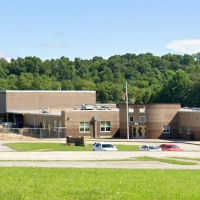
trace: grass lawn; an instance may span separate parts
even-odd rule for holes
[[[56,143],[36,142],[20,142],[16,143],[7,143],[6,145],[18,151],[92,151],[92,144],[88,144],[87,146],[69,146],[63,143]],[[121,151],[135,151],[139,149],[139,146],[135,145],[117,145],[118,149]]]
[[[0,190],[0,199],[5,200],[64,200],[62,199],[71,200],[91,200],[95,199],[102,200],[148,200],[199,200],[200,198],[199,188],[200,172],[199,170],[141,170],[121,169],[84,169],[62,168],[33,168],[14,167],[10,168],[0,168],[0,175],[1,179]]]
[[[200,195],[199,190],[200,170],[162,170],[132,169],[94,169],[90,168],[86,169],[68,168],[50,168],[28,167],[0,167],[0,200],[67,200],[105,200],[160,200],[200,200]],[[50,143],[21,142],[17,143],[7,143],[7,145],[19,151],[92,151],[92,145],[88,145],[84,147],[78,146],[69,146],[59,143]],[[132,151],[138,150],[139,146],[127,145],[117,145],[119,150]],[[196,164],[186,159],[186,161],[175,161],[179,158],[171,158],[167,162],[172,162],[175,164]],[[142,157],[138,160],[154,160],[157,158]],[[161,162],[166,162],[162,158]]]
[[[54,143],[38,142],[40,143],[34,142],[18,142],[16,143],[7,143],[6,145],[18,151],[41,151],[39,152],[50,151],[92,151],[92,144],[90,144],[86,146],[69,146],[63,143]],[[148,161],[156,161],[174,164],[187,165],[193,165],[197,164],[197,163],[193,161],[189,161],[189,158],[182,160],[181,160],[177,158],[170,158],[166,159],[147,157],[140,157],[136,159],[133,160]],[[138,151],[139,147],[138,145],[117,145],[120,151]],[[127,161],[130,159],[125,159],[127,160],[121,160],[123,161]]]
[[[146,157],[138,157],[137,160],[142,161],[156,161],[168,163],[172,164],[187,165],[196,165],[197,163],[193,161],[188,161],[192,159],[190,158],[184,158],[186,159],[178,158],[162,158]]]

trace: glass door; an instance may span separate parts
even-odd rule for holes
[[[145,138],[146,134],[146,126],[132,126],[132,138]]]

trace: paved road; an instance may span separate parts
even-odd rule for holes
[[[200,158],[200,152],[166,152],[168,151],[162,152],[156,152],[134,151],[120,151],[116,152],[96,151],[91,151],[72,152],[74,151],[66,152],[61,152],[55,151],[57,152],[1,152],[0,157],[0,161],[6,160],[31,161],[93,161],[100,160],[98,161],[105,160],[117,160],[132,159],[138,157],[144,157],[144,156],[161,158],[174,157],[185,158],[183,157],[192,158]]]
[[[190,158],[200,158],[200,152],[176,152],[178,153],[170,152],[133,152],[129,151],[119,152],[94,152],[89,152],[0,152],[0,166],[3,167],[25,166],[30,167],[30,166],[35,167],[75,167],[82,168],[86,167],[91,168],[126,168],[131,169],[135,168],[160,169],[200,169],[200,162],[196,165],[176,165],[164,163],[149,161],[142,162],[140,161],[130,161],[137,157],[146,156],[162,158],[176,157],[183,158],[185,157]]]
[[[186,150],[183,152],[151,152],[129,151],[107,152],[49,152],[16,152],[4,145],[7,141],[0,141],[0,167],[19,167],[23,166],[28,167],[61,167],[92,168],[118,168],[137,169],[137,168],[150,169],[196,169],[200,170],[200,161],[195,165],[177,165],[164,163],[153,161],[134,161],[134,158],[144,156],[163,158],[175,157],[184,158],[184,157],[191,158],[200,158],[200,147],[199,142],[192,144],[187,143],[189,142],[178,142],[178,145]],[[115,144],[123,143],[132,144],[134,143],[132,141],[116,141]],[[155,140],[150,143],[158,144],[159,142],[162,143],[163,141],[155,141]],[[145,141],[138,141],[134,144],[141,144],[145,143]],[[89,143],[93,143],[92,139]],[[16,142],[14,141],[8,141],[11,142]],[[62,142],[60,141],[54,141],[57,142]],[[148,139],[148,144],[150,141]]]
[[[0,163],[0,167],[37,167],[54,168],[52,167],[59,168],[109,168],[128,169],[175,169],[200,170],[200,165],[176,165],[165,163],[149,161],[148,162],[136,161],[123,161],[125,162],[118,161],[110,162],[112,161],[102,162],[96,162],[98,161],[92,162],[82,162],[78,161],[72,162],[57,162],[53,161],[55,162],[4,162]]]

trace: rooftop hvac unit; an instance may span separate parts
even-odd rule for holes
[[[94,106],[93,105],[83,104],[81,110],[94,110]]]

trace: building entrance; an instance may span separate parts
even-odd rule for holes
[[[132,138],[145,138],[146,136],[146,126],[132,126],[131,137]]]

